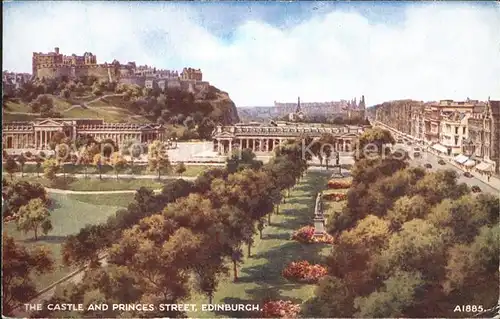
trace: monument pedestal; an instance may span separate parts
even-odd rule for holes
[[[320,216],[316,216],[314,219],[314,227],[315,229],[314,236],[321,236],[325,234],[326,234],[325,227],[325,218]]]

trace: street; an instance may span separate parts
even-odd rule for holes
[[[425,164],[428,163],[432,165],[431,171],[450,169],[456,171],[458,175],[458,183],[465,183],[471,186],[477,185],[476,186],[480,187],[481,191],[490,193],[498,195],[499,191],[475,177],[468,177],[464,176],[464,172],[455,166],[451,164],[445,159],[446,164],[442,165],[438,164],[440,158],[432,153],[426,152],[421,152],[421,157],[410,160],[411,165],[424,167]]]

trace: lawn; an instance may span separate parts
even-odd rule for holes
[[[319,171],[309,171],[304,179],[292,190],[290,198],[280,208],[280,215],[272,215],[272,226],[267,226],[263,232],[263,240],[256,235],[251,258],[245,258],[244,262],[239,269],[239,281],[233,282],[232,278],[232,270],[227,278],[222,279],[214,296],[214,303],[247,303],[256,304],[267,298],[292,300],[297,303],[302,303],[313,296],[316,285],[308,284],[298,284],[290,282],[282,277],[281,272],[286,265],[293,261],[304,259],[314,263],[321,263],[330,250],[330,246],[321,244],[305,245],[289,239],[296,229],[306,225],[311,225],[314,212],[315,199],[318,192],[325,189],[328,178],[331,174]],[[187,313],[188,317],[248,317],[252,314],[238,313],[199,312]],[[201,304],[208,303],[208,299],[205,295],[195,294],[190,302],[198,304],[198,309],[201,309]]]
[[[15,112],[20,112],[31,113],[32,111],[31,107],[28,106],[28,104],[22,102],[8,101],[7,100],[5,109],[6,111]]]
[[[141,187],[145,187],[151,189],[159,189],[163,187],[165,181],[160,181],[152,179],[129,179],[121,178],[117,180],[116,178],[103,178],[102,180],[98,178],[75,178],[68,175],[65,180],[62,176],[58,176],[56,181],[51,181],[43,177],[31,176],[17,177],[14,179],[20,179],[32,182],[37,182],[46,187],[53,188],[76,191],[101,191],[124,190],[135,190]]]
[[[37,115],[19,114],[15,114],[4,112],[3,112],[2,117],[2,121],[6,124],[10,122],[29,121],[33,121],[41,116]]]
[[[124,193],[120,194],[100,194],[97,196],[94,194],[69,194],[68,198],[72,200],[84,203],[88,203],[96,205],[112,206],[127,207],[129,203],[133,201],[134,197],[129,193]]]
[[[98,174],[98,169],[94,166],[89,166],[85,168],[81,165],[65,164],[64,167],[66,173],[77,174],[85,174],[85,170],[87,174]],[[139,165],[135,164],[135,165],[124,170],[119,173],[122,174],[147,175],[155,175],[158,173],[149,171],[147,165]],[[213,167],[205,165],[186,165],[186,171],[181,175],[184,176],[194,177],[202,172]],[[36,173],[38,168],[33,164],[26,164],[24,167],[24,173]],[[102,174],[115,174],[112,166],[106,165],[102,165]],[[171,175],[178,175],[172,172]],[[173,164],[173,168],[175,169],[175,164]],[[42,172],[42,168],[40,168],[40,173]],[[2,167],[2,171],[5,172],[5,171]]]
[[[41,289],[69,274],[73,269],[62,266],[61,259],[61,246],[67,236],[76,233],[83,227],[88,224],[95,224],[104,222],[120,208],[125,207],[123,198],[117,201],[112,205],[105,205],[104,203],[112,203],[109,197],[104,199],[99,195],[92,195],[93,200],[92,203],[79,200],[77,196],[73,195],[51,194],[49,196],[53,201],[51,209],[51,217],[53,229],[47,236],[40,235],[38,242],[33,240],[33,232],[25,234],[21,232],[17,231],[15,224],[11,223],[4,224],[4,232],[15,238],[20,243],[28,247],[33,247],[41,245],[45,245],[51,250],[56,263],[54,272],[42,275],[36,277],[36,284],[38,289]],[[131,194],[123,194],[130,196]]]

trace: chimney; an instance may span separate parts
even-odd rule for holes
[[[55,53],[58,54],[59,54],[59,47],[55,47],[54,50]]]

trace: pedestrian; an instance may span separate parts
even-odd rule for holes
[[[490,175],[488,175],[487,177],[488,183],[490,180]]]

